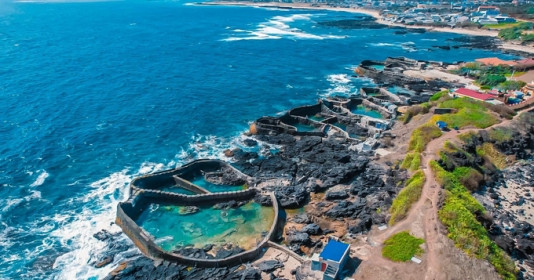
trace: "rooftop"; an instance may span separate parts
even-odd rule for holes
[[[494,97],[490,95],[481,93],[476,91],[464,88],[461,88],[455,91],[455,92],[461,95],[473,98],[479,100],[485,101],[489,99],[493,99]]]
[[[327,244],[321,253],[320,256],[322,259],[335,261],[336,262],[340,262],[343,256],[348,249],[349,251],[349,244],[348,244],[331,239]]]
[[[482,63],[486,65],[492,65],[496,66],[501,65],[507,65],[511,66],[516,65],[516,62],[512,61],[508,61],[500,59],[496,57],[490,57],[488,58],[484,58],[476,59],[476,61]]]

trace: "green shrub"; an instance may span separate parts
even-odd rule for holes
[[[524,34],[521,36],[521,40],[524,42],[534,42],[534,34],[532,33],[528,34]]]
[[[448,90],[444,90],[439,92],[438,92],[434,94],[434,95],[430,97],[429,101],[437,101],[441,98],[449,93],[449,91]]]
[[[481,182],[484,178],[482,174],[476,170],[470,167],[456,167],[453,172],[453,175],[457,177],[462,185],[463,185],[472,191],[476,191],[477,190],[479,186],[479,182]]]
[[[433,116],[432,120],[433,122],[442,121],[446,122],[450,127],[454,127],[463,128],[469,126],[474,126],[478,128],[486,128],[497,123],[498,123],[498,119],[491,114],[487,112],[479,110],[465,108],[460,110],[455,114],[451,114],[437,115]]]
[[[506,77],[504,75],[498,74],[483,74],[478,80],[477,78],[477,83],[484,86],[492,86],[490,87],[496,86],[506,81]]]
[[[521,81],[517,81],[509,80],[511,81],[506,81],[499,84],[498,87],[500,90],[505,91],[515,90],[519,90],[525,86],[526,84],[525,82]]]
[[[407,169],[413,171],[418,170],[420,167],[420,163],[421,157],[419,153],[415,152],[411,153],[408,153],[404,159],[401,164],[401,168]]]
[[[425,251],[419,247],[424,243],[424,239],[417,238],[411,235],[407,231],[403,231],[394,235],[387,239],[384,243],[385,245],[382,250],[382,255],[387,258],[394,261],[401,262],[409,261],[413,256],[420,255]]]
[[[509,127],[497,127],[489,130],[488,131],[489,136],[491,140],[493,140],[497,142],[503,142],[511,140],[513,136],[513,130]]]
[[[412,175],[412,177],[407,181],[405,186],[393,201],[392,205],[390,209],[391,217],[389,221],[390,226],[405,218],[408,212],[412,205],[420,199],[423,186],[425,182],[425,177],[424,172],[420,170]]]
[[[423,152],[425,149],[427,144],[433,139],[440,137],[442,134],[441,130],[433,124],[428,123],[421,126],[414,130],[411,136],[409,144],[408,151]]]
[[[499,31],[498,36],[504,40],[516,40],[520,38],[522,33],[521,30],[516,27],[512,27],[514,28],[506,28]]]
[[[476,217],[485,211],[483,207],[478,202],[461,183],[456,175],[464,176],[472,171],[464,169],[456,170],[452,173],[446,171],[434,160],[431,164],[431,168],[438,182],[444,186],[445,190],[445,199],[442,207],[437,214],[440,220],[448,229],[448,237],[453,240],[456,246],[465,251],[468,255],[487,260],[492,264],[503,279],[515,279],[516,270],[513,262],[508,255],[491,240],[486,230]]]
[[[497,150],[493,144],[489,143],[483,143],[482,145],[477,147],[476,151],[477,155],[483,157],[487,160],[491,162],[494,166],[501,170],[507,167],[507,160],[506,156]]]

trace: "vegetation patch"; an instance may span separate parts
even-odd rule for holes
[[[476,217],[484,213],[484,209],[461,182],[456,175],[464,175],[472,171],[461,170],[451,173],[443,169],[437,162],[433,161],[431,167],[438,182],[444,186],[445,190],[445,200],[442,207],[438,213],[439,219],[448,229],[448,237],[455,242],[456,246],[465,251],[468,255],[487,260],[494,266],[496,270],[503,279],[515,279],[516,270],[513,262],[508,255],[491,240],[486,230]]]
[[[469,126],[474,126],[480,128],[485,128],[497,123],[498,123],[498,119],[490,113],[488,111],[486,105],[481,102],[468,98],[456,98],[452,99],[446,100],[439,104],[439,108],[453,108],[458,110],[458,112],[454,114],[435,115],[432,119],[433,122],[442,121],[446,122],[451,127],[456,127],[461,128]]]
[[[461,184],[465,186],[467,188],[472,191],[476,191],[477,190],[479,186],[479,182],[481,182],[484,178],[484,177],[480,172],[473,168],[469,167],[456,167],[453,171],[453,175],[457,177]]]
[[[430,97],[429,101],[436,101],[440,100],[443,96],[448,96],[446,95],[450,92],[448,90],[444,90],[439,92],[438,92],[434,94],[434,95]]]
[[[425,177],[424,172],[420,170],[419,172],[414,173],[412,177],[407,181],[405,186],[400,192],[394,200],[390,209],[391,217],[389,221],[389,225],[391,226],[405,218],[408,212],[412,205],[420,199],[423,186],[425,182]]]
[[[415,171],[419,169],[420,168],[420,164],[421,158],[420,154],[416,152],[412,152],[414,153],[408,153],[404,159],[401,164],[401,168],[407,169],[413,171]]]
[[[520,22],[520,23],[512,27],[500,30],[498,35],[501,39],[506,40],[519,40],[526,41],[524,37],[527,36],[526,40],[530,39],[528,35],[530,34],[526,33],[523,33],[524,31],[533,29],[533,23],[531,22]]]
[[[420,255],[425,251],[419,246],[424,243],[424,239],[417,238],[411,235],[407,231],[403,231],[392,236],[384,242],[385,245],[382,250],[382,255],[387,258],[394,261],[399,262],[405,262],[410,260],[413,256]]]
[[[505,142],[511,140],[513,136],[513,131],[511,128],[507,127],[498,127],[491,129],[487,132],[489,132],[490,139],[497,142]]]
[[[522,81],[518,81],[510,80],[509,81],[505,81],[501,83],[497,86],[500,90],[505,92],[508,91],[514,91],[519,90],[525,86],[526,84],[526,83]]]
[[[420,153],[424,151],[428,143],[432,140],[441,136],[442,134],[441,130],[435,125],[431,123],[427,123],[415,129],[412,134],[410,140],[409,144],[408,151],[412,151]]]
[[[483,157],[487,160],[491,162],[494,166],[501,170],[507,167],[507,157],[499,151],[497,150],[493,144],[489,143],[485,143],[480,146],[478,146],[476,151],[479,156]]]

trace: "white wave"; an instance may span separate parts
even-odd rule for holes
[[[388,46],[396,46],[395,44],[387,43],[370,43],[371,46],[379,47]]]
[[[68,252],[56,258],[53,268],[59,271],[55,279],[101,279],[108,275],[124,258],[132,256],[138,250],[132,245],[132,249],[117,255],[112,263],[102,268],[96,268],[91,265],[94,257],[106,252],[106,243],[95,239],[92,235],[104,229],[111,233],[116,233],[122,230],[114,224],[117,203],[126,200],[129,194],[129,183],[134,177],[176,167],[177,164],[183,164],[196,159],[205,158],[231,160],[224,156],[224,150],[238,147],[247,150],[255,149],[244,145],[243,140],[249,138],[242,133],[229,137],[219,137],[212,135],[193,135],[190,144],[176,155],[174,160],[166,164],[150,162],[145,162],[140,165],[136,172],[132,172],[128,168],[90,184],[91,189],[85,196],[72,199],[69,204],[75,205],[81,203],[86,206],[77,211],[68,211],[55,215],[50,219],[57,228],[52,230],[49,234],[50,238],[57,239],[63,248],[68,248]],[[126,235],[121,235],[122,241],[128,242]],[[268,145],[273,148],[280,148],[275,145]],[[266,144],[258,140],[260,146]]]
[[[331,74],[326,76],[326,80],[330,83],[330,87],[323,92],[324,93],[319,95],[322,97],[327,97],[335,95],[342,96],[346,96],[350,95],[354,93],[355,87],[352,83],[350,76],[346,74]]]
[[[120,228],[113,224],[115,217],[115,212],[117,203],[126,199],[128,194],[127,187],[133,176],[128,174],[128,170],[125,169],[95,182],[89,186],[93,189],[84,196],[75,199],[77,203],[83,203],[85,206],[79,211],[66,211],[60,214],[56,214],[52,219],[57,226],[57,229],[51,232],[50,236],[58,239],[62,246],[71,250],[55,259],[53,267],[61,271],[55,276],[58,279],[72,279],[105,278],[116,264],[111,264],[99,269],[95,268],[90,264],[92,256],[105,250],[106,244],[94,238],[93,234],[103,229],[113,233],[119,232]]]
[[[318,35],[305,32],[297,28],[293,28],[288,24],[297,21],[311,21],[312,14],[295,14],[287,16],[276,16],[265,22],[259,24],[255,30],[248,30],[235,29],[233,32],[246,35],[240,37],[234,36],[220,40],[229,42],[231,41],[252,40],[281,39],[283,38],[294,39],[322,40],[325,39],[341,39],[346,38],[346,36],[330,35],[331,34]]]
[[[420,39],[423,41],[439,41],[436,39],[428,39],[424,38],[426,39]]]
[[[40,173],[36,179],[31,185],[30,183],[30,187],[34,187],[42,185],[49,176],[49,172],[48,174],[45,170],[39,170]]]
[[[336,83],[347,84],[351,82],[351,81],[348,75],[346,74],[333,74],[327,76],[327,80],[332,83]]]

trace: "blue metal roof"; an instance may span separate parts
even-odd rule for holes
[[[334,240],[331,239],[327,244],[321,253],[320,256],[322,259],[335,261],[336,262],[340,262],[344,254],[349,248],[349,244],[348,244]]]

